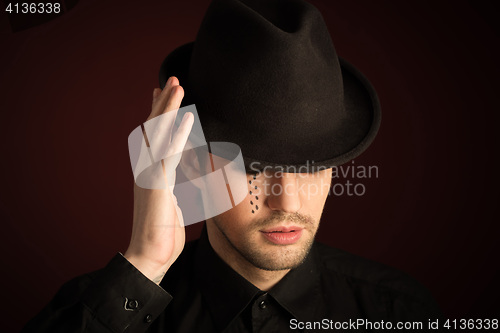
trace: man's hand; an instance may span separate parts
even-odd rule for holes
[[[177,200],[168,186],[175,184],[175,170],[180,160],[171,161],[163,164],[167,189],[147,189],[139,187],[134,182],[134,209],[132,234],[130,243],[124,257],[147,277],[159,285],[166,272],[182,251],[185,241],[185,234],[181,210],[177,204]],[[177,78],[170,77],[163,91],[158,88],[154,89],[152,111],[148,120],[179,108],[184,94]],[[180,156],[192,127],[194,119],[192,113],[187,113],[168,147]],[[167,179],[172,183],[168,184]]]

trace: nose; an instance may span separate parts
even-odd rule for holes
[[[273,177],[270,183],[269,196],[267,197],[268,205],[272,210],[283,211],[289,213],[296,213],[301,207],[301,202],[298,190],[298,181],[295,174],[291,173],[283,173],[278,177]]]

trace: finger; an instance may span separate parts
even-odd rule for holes
[[[158,113],[158,117],[153,114],[148,117],[148,121],[155,117],[155,123],[154,130],[147,133],[151,146],[151,142],[156,142],[157,145],[162,143],[165,144],[170,144],[171,140],[172,126],[174,125],[174,121],[177,115],[177,111],[179,108],[184,94],[182,86],[175,86],[171,88],[171,95],[168,100],[163,112]],[[176,111],[167,115],[165,114],[170,111]],[[162,147],[160,150],[165,151]]]
[[[180,153],[183,151],[190,133],[194,123],[194,115],[190,112],[186,112],[178,128],[173,137],[170,147],[174,153]]]
[[[162,91],[160,88],[154,88],[153,93],[153,99],[155,99],[159,96]]]
[[[175,170],[180,162],[181,158],[183,152],[190,133],[194,123],[194,118],[193,113],[187,112],[184,116],[179,127],[173,137],[172,141],[169,146],[167,150],[166,155],[162,162],[163,164],[163,169],[167,186],[175,184],[175,178],[176,174]]]
[[[174,135],[166,153],[166,157],[164,160],[164,164],[167,174],[174,171],[178,164],[179,164],[182,153],[183,152],[190,133],[192,129],[194,122],[194,115],[190,112],[186,112],[177,130]]]
[[[171,88],[172,89],[170,97],[167,101],[167,102],[162,113],[165,113],[170,111],[179,109],[183,98],[184,96],[184,91],[182,87],[178,85]]]
[[[161,93],[162,90],[159,88],[154,88],[153,93],[153,107],[158,97]]]
[[[172,76],[168,80],[164,88],[157,97],[153,100],[153,104],[151,113],[148,119],[150,119],[162,114],[169,99],[172,92],[172,88],[179,85],[179,81],[176,77]]]

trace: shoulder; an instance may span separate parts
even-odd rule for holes
[[[374,295],[378,298],[383,299],[387,306],[392,308],[391,312],[398,312],[402,306],[417,312],[417,308],[436,314],[441,314],[430,292],[418,281],[401,270],[353,254],[339,249],[333,248],[321,243],[315,242],[315,248],[317,255],[320,260],[321,270],[324,279],[332,281],[342,281],[346,288],[351,288],[355,294]]]

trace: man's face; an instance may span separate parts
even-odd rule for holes
[[[279,270],[290,269],[300,265],[308,253],[311,247],[318,228],[321,215],[331,184],[331,169],[325,169],[314,173],[286,173],[274,170],[269,170],[255,175],[247,174],[249,189],[247,196],[241,203],[232,209],[212,219],[213,223],[227,243],[244,258],[256,267],[266,270]]]

